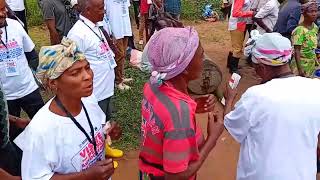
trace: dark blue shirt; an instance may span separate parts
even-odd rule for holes
[[[293,30],[298,26],[300,20],[301,14],[301,5],[298,1],[294,0],[289,0],[281,9],[279,13],[278,19],[276,24],[274,28],[274,32],[277,32],[290,39],[291,39],[291,35]]]

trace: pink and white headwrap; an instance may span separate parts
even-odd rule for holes
[[[199,37],[197,32],[194,28],[190,27],[180,28],[165,28],[159,31],[153,35],[148,43],[147,52],[148,59],[152,67],[152,75],[150,79],[151,83],[153,84],[157,83],[161,84],[163,80],[168,80],[173,78],[182,73],[187,67],[193,58],[196,52],[199,45]]]
[[[256,64],[260,63],[271,66],[280,66],[286,64],[291,60],[292,52],[292,48],[290,40],[282,36],[281,34],[277,33],[266,33],[262,35],[261,36],[257,30],[253,30],[251,33],[251,37],[246,44],[245,50],[244,51],[244,55],[247,56],[252,55],[252,62]]]

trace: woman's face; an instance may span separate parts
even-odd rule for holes
[[[304,11],[304,16],[305,20],[307,20],[311,22],[313,22],[317,20],[318,14],[318,9],[317,5],[313,5],[309,7],[306,11],[305,13]]]
[[[93,73],[87,60],[83,60],[81,61],[77,61],[61,75],[56,81],[57,90],[56,94],[62,93],[68,97],[72,97],[76,98],[87,97],[91,95],[93,91]]]
[[[187,70],[188,74],[188,78],[189,80],[193,80],[197,79],[201,77],[201,74],[203,67],[204,52],[203,48],[201,44],[200,43],[194,57],[190,63],[186,70]]]

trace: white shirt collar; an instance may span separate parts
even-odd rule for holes
[[[83,22],[91,28],[93,28],[97,26],[96,24],[95,24],[91,21],[85,17],[81,15],[79,17],[81,22],[82,21]]]

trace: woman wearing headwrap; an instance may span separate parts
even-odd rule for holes
[[[316,55],[315,50],[317,47],[317,38],[319,27],[314,23],[317,18],[318,10],[318,6],[316,1],[312,0],[302,5],[302,10],[304,18],[304,21],[293,31],[292,36],[292,43],[294,46],[294,51],[295,53],[294,60],[292,63],[292,68],[296,74],[298,74],[301,76],[311,77],[315,71],[316,61]]]
[[[22,165],[22,179],[53,180],[75,179],[79,180],[84,179],[105,180],[113,174],[114,170],[113,164],[111,159],[105,160],[104,149],[104,137],[101,123],[106,119],[105,115],[99,107],[95,98],[91,96],[93,88],[93,74],[89,64],[84,55],[78,49],[75,43],[68,39],[63,39],[61,44],[42,48],[40,54],[40,61],[37,74],[47,88],[49,88],[55,95],[35,116],[32,121],[17,139],[15,139],[15,143],[23,150]]]
[[[140,179],[146,180],[161,179],[195,179],[196,174],[199,169],[210,152],[214,147],[218,138],[224,129],[221,121],[222,117],[214,117],[212,113],[209,113],[208,122],[208,136],[206,140],[203,139],[202,133],[195,120],[196,102],[188,95],[187,86],[190,81],[199,78],[201,74],[204,52],[199,40],[198,33],[192,28],[188,27],[186,28],[165,28],[159,31],[152,36],[148,44],[147,56],[152,67],[152,75],[149,82],[145,84],[142,106],[142,121],[141,130],[142,136],[141,149],[139,159]],[[214,105],[214,100],[210,95],[205,105],[206,110],[211,109]]]
[[[320,131],[320,116],[319,112],[320,100],[320,95],[317,93],[304,93],[302,96],[301,92],[320,89],[320,81],[317,79],[312,79],[298,76],[294,76],[288,64],[291,58],[292,47],[290,40],[277,33],[266,33],[258,37],[251,37],[255,40],[250,41],[246,49],[246,55],[252,55],[253,65],[257,73],[262,78],[263,83],[249,88],[241,97],[233,109],[233,103],[236,94],[236,90],[228,89],[226,94],[225,119],[224,123],[227,130],[237,142],[241,145],[237,170],[237,180],[316,180],[316,152],[318,139],[317,137]]]

